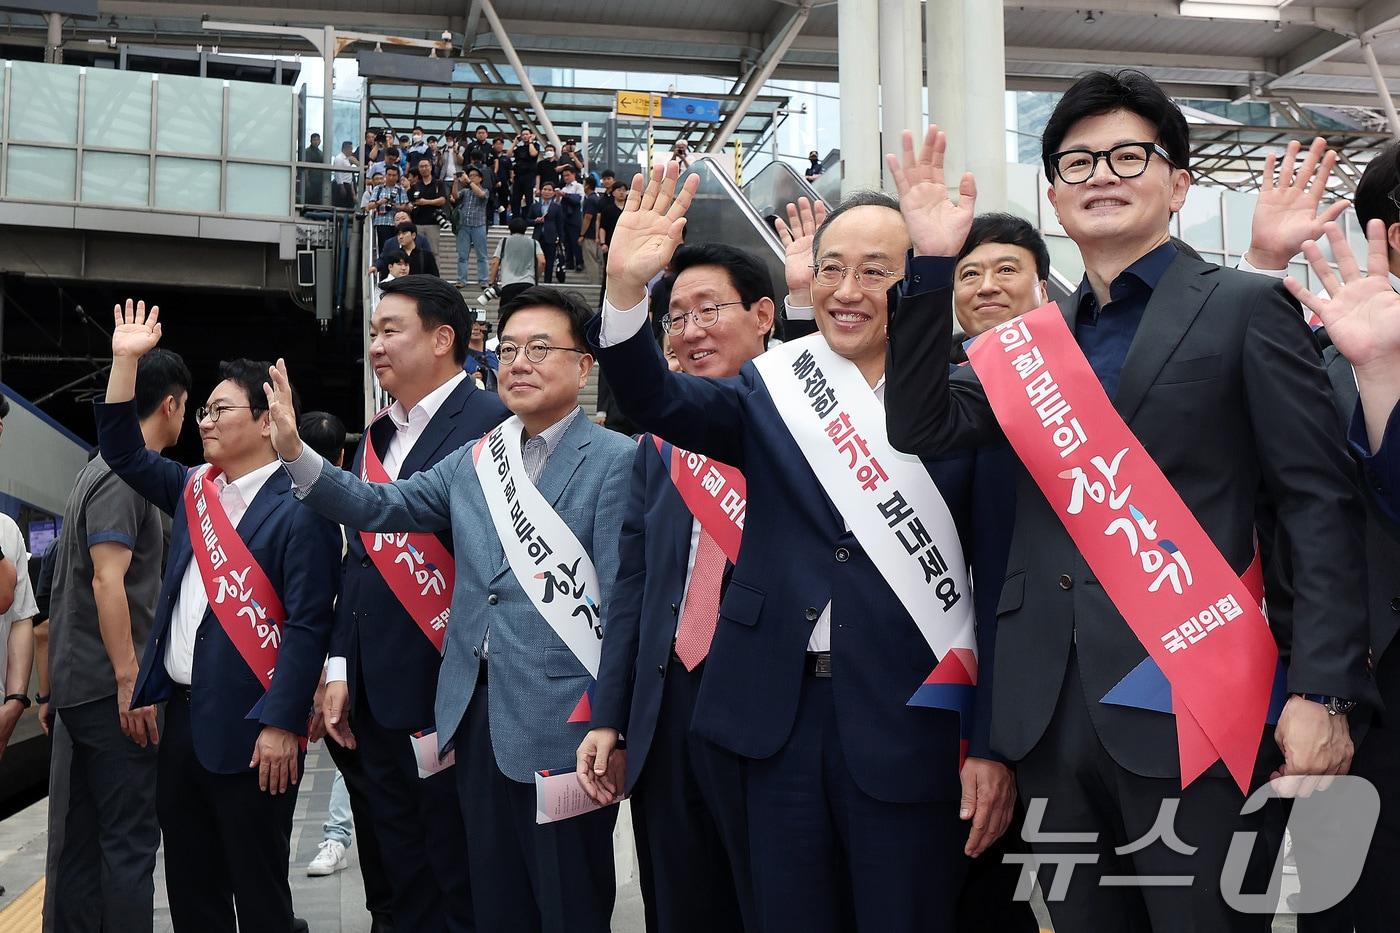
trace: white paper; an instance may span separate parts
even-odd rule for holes
[[[601,809],[600,805],[587,794],[579,783],[575,771],[562,772],[537,772],[535,776],[536,798],[536,823],[540,825],[568,819]]]
[[[455,749],[449,750],[445,756],[438,757],[438,741],[435,729],[414,734],[410,737],[420,780],[453,766],[455,762]]]

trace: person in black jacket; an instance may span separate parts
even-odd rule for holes
[[[566,235],[564,212],[562,198],[556,197],[556,190],[552,184],[546,182],[540,186],[540,200],[531,204],[526,210],[525,217],[533,228],[535,238],[540,244],[545,256],[545,275],[544,282],[553,282],[557,271],[556,264],[560,242]]]

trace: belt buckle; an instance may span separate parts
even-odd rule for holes
[[[811,676],[826,679],[832,677],[832,661],[830,652],[816,652],[808,654],[808,665]]]

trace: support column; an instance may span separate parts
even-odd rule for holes
[[[950,143],[945,162],[949,179],[959,178],[965,169],[964,149],[967,132],[964,90],[966,56],[963,41],[963,0],[926,0],[927,66],[927,81],[929,101],[929,121],[938,125],[947,133]]]
[[[515,73],[520,84],[530,102],[540,126],[544,129],[547,140],[559,151],[563,148],[559,137],[527,73],[524,65],[518,55],[497,13],[491,0],[480,0],[481,12],[486,18],[502,50]]]
[[[62,44],[63,40],[62,35],[63,15],[59,13],[46,13],[47,33],[44,57],[45,63],[61,64],[63,60]]]
[[[879,0],[879,61],[881,93],[881,171],[885,189],[892,194],[895,190],[894,182],[883,162],[884,153],[901,153],[903,131],[909,128],[919,139],[923,130],[922,108],[923,69],[919,4],[908,0]]]
[[[1369,39],[1361,41],[1360,49],[1376,85],[1377,91],[1387,118],[1391,133],[1395,136],[1400,136],[1400,118],[1373,49],[1371,42]]]
[[[843,175],[842,192],[846,194],[861,189],[878,189],[881,184],[879,98],[879,58],[880,50],[877,0],[843,0],[838,5],[838,55],[840,106],[840,139]]]
[[[1005,45],[1003,21],[1003,4],[976,0],[962,0],[963,69],[963,92],[966,102],[966,128],[962,149],[966,170],[974,172],[977,181],[979,212],[1006,210],[1006,162]],[[955,189],[959,176],[949,175],[949,186]]]
[[[329,163],[335,153],[339,152],[339,141],[334,139],[333,86],[334,78],[334,63],[339,50],[335,27],[326,25],[324,32],[322,55],[323,65],[323,91],[322,152],[324,162]],[[320,178],[321,184],[327,192],[331,192],[330,175],[322,173],[316,173]]]

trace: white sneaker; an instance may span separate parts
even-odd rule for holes
[[[307,876],[329,876],[348,867],[345,845],[336,840],[326,839],[320,843],[318,853],[307,866],[306,872]]]

